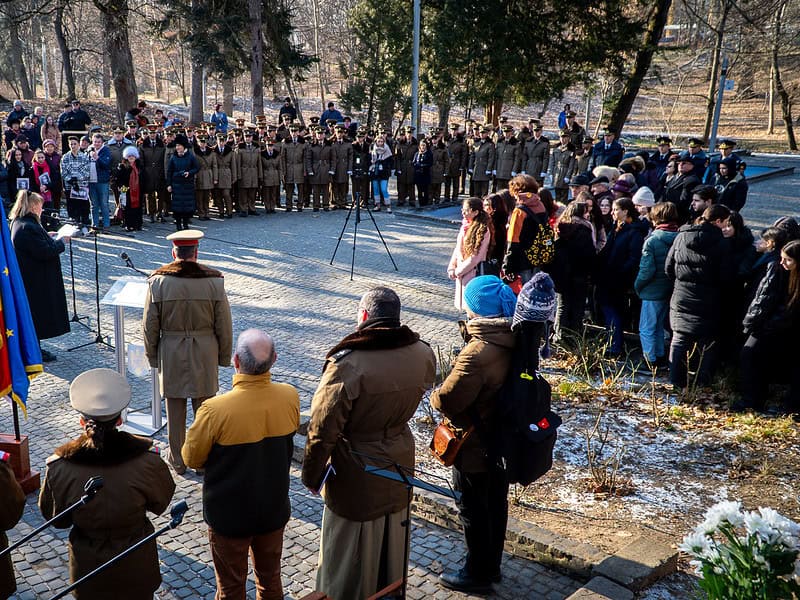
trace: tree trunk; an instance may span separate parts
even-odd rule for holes
[[[223,109],[227,115],[233,115],[234,84],[232,76],[226,76],[222,79],[223,97]]]
[[[201,124],[204,120],[203,76],[203,67],[200,60],[193,55],[191,61],[191,81],[190,102],[189,121],[193,124]]]
[[[775,112],[774,108],[775,90],[775,83],[774,70],[771,64],[770,69],[770,76],[768,96],[768,119],[767,134],[774,134],[774,122]],[[770,61],[772,64],[772,56]],[[774,53],[774,46],[773,51]]]
[[[715,37],[715,43],[713,52],[711,70],[706,101],[706,115],[704,127],[703,140],[707,141],[709,136],[712,123],[716,98],[722,48],[726,25],[727,20],[732,4],[731,0],[722,0],[721,13],[717,27],[714,29]]]
[[[65,0],[60,0],[54,13],[54,30],[62,61],[62,69],[64,80],[67,90],[67,96],[73,99],[76,95],[75,81],[70,52],[67,42],[64,30],[63,20],[65,4]],[[59,93],[61,90],[61,86],[59,86]]]
[[[779,62],[779,46],[784,15],[788,0],[784,0],[781,4],[776,13],[773,22],[773,31],[774,39],[772,47],[772,68],[776,92],[780,98],[782,114],[785,126],[788,146],[790,150],[794,151],[798,150],[797,142],[794,134],[791,99],[783,84],[781,74]]]
[[[323,58],[321,53],[321,49],[319,41],[319,0],[312,0],[314,36],[315,53],[317,60],[317,71],[322,110],[325,111],[325,87],[323,78],[322,67]]]
[[[450,98],[442,98],[437,102],[438,112],[438,121],[437,123],[438,127],[444,127],[446,132],[447,130],[448,122],[451,110]]]
[[[102,73],[101,77],[102,81],[102,94],[103,98],[110,98],[111,94],[111,71],[108,56],[106,53],[104,53],[102,63]]]
[[[623,127],[628,118],[642,83],[649,69],[665,27],[672,0],[658,0],[652,8],[648,19],[641,46],[637,53],[631,70],[624,85],[623,90],[611,112],[608,125],[616,130],[618,134],[622,132]]]
[[[155,57],[154,46],[154,41],[151,40],[149,44],[149,48],[151,63],[151,70],[153,82],[153,89],[157,98],[162,98],[162,84],[160,78],[158,69]]]
[[[494,99],[486,105],[485,109],[486,113],[486,122],[491,124],[495,127],[498,125],[499,119],[503,106],[503,97],[494,98]]]
[[[22,53],[23,49],[23,43],[19,35],[19,26],[16,15],[15,4],[9,4],[10,13],[8,17],[8,30],[6,35],[9,42],[8,52],[12,69],[17,81],[23,98],[33,98],[34,96],[28,76]]]
[[[263,43],[262,20],[262,4],[260,0],[248,0],[248,12],[250,23],[251,60],[250,79],[250,84],[252,101],[251,120],[255,123],[255,115],[264,115],[263,82]]]
[[[106,3],[99,0],[95,0],[95,4],[101,14],[106,50],[111,70],[111,76],[116,98],[118,118],[121,122],[127,110],[137,104],[138,96],[133,61],[130,47],[128,17],[129,9],[127,0],[118,0]]]

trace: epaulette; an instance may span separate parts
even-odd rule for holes
[[[160,448],[155,445],[151,445],[148,451],[157,455],[160,455]]]
[[[332,355],[329,359],[330,361],[335,363],[352,352],[352,349],[345,348],[339,351]]]
[[[46,460],[46,465],[49,465],[57,460],[61,459],[60,455],[55,454],[51,454]]]

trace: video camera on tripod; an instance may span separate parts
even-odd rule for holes
[[[365,161],[363,155],[355,154],[353,158],[353,164],[352,175],[353,179],[358,180],[363,179],[369,176],[369,160]],[[368,164],[363,164],[366,162]]]

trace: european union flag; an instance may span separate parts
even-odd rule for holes
[[[11,241],[10,230],[7,225],[5,210],[0,202],[0,396],[10,395],[27,416],[27,403],[30,379],[43,372],[41,353],[16,255]]]

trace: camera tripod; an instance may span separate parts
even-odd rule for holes
[[[361,220],[361,211],[360,192],[354,192],[343,227],[338,238],[336,246],[329,264],[332,265],[346,229],[354,209],[355,213],[352,254],[351,259],[350,280],[353,280],[358,227]],[[387,244],[377,224],[367,203],[365,209],[368,214],[383,245],[394,267],[395,271],[399,270],[390,252]]]

